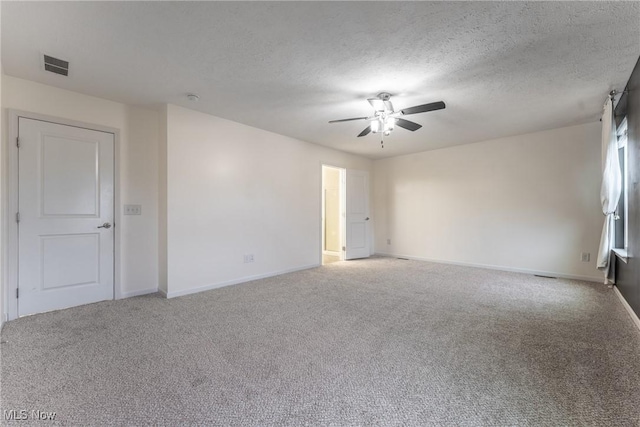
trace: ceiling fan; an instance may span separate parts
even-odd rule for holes
[[[367,100],[375,110],[373,115],[366,117],[360,117],[328,121],[332,123],[360,120],[366,120],[372,123],[356,136],[361,137],[372,133],[381,133],[381,144],[383,144],[383,137],[389,135],[396,125],[400,127],[411,131],[415,131],[422,127],[420,124],[407,120],[403,119],[402,116],[444,109],[446,106],[444,102],[440,101],[416,106],[397,111],[395,111],[390,100],[391,96],[389,93],[383,92],[378,94],[376,98],[371,98]]]

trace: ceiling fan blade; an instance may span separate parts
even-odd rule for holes
[[[367,126],[358,136],[359,137],[365,136],[371,132],[371,126]]]
[[[376,111],[384,111],[385,109],[385,102],[378,98],[371,98],[367,100]]]
[[[405,115],[420,113],[426,112],[443,109],[446,107],[445,103],[441,101],[437,102],[416,106],[401,110],[401,112]]]
[[[333,123],[350,121],[361,120],[365,120],[369,118],[367,117],[358,117],[356,118],[352,118],[335,120],[329,121],[329,123]]]
[[[396,121],[396,125],[403,128],[411,131],[415,131],[421,128],[422,127],[421,125],[411,121],[406,120],[401,118],[397,118]]]

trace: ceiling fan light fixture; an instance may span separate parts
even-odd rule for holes
[[[391,117],[386,117],[384,120],[384,126],[383,128],[385,132],[389,132],[393,130],[395,126],[395,118]]]
[[[329,123],[345,122],[356,120],[366,120],[371,122],[357,137],[362,137],[372,133],[377,133],[382,132],[384,136],[389,136],[396,126],[414,132],[423,126],[419,124],[399,117],[402,116],[428,112],[446,108],[445,102],[441,101],[424,104],[396,111],[390,101],[391,94],[384,92],[378,94],[377,98],[369,98],[368,101],[374,110],[373,116],[365,117],[360,117],[329,121]]]

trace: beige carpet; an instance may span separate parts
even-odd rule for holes
[[[640,335],[613,292],[602,285],[422,262],[381,258],[334,263],[327,266],[170,300],[154,295],[92,305],[19,319],[4,326],[1,349],[2,409],[56,411],[56,421],[66,425],[368,425],[544,426],[571,425],[640,426]]]
[[[323,265],[341,261],[339,256],[323,254]]]

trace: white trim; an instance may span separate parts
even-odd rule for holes
[[[390,253],[376,252],[375,255],[389,257],[404,258],[412,260],[423,261],[445,264],[473,267],[493,270],[513,272],[528,274],[547,276],[593,282],[602,283],[602,277],[574,275],[561,273],[526,269],[482,264],[461,262],[444,260],[410,256]]]
[[[6,320],[15,320],[18,316],[18,300],[15,292],[18,280],[18,260],[17,256],[18,234],[17,224],[14,220],[15,214],[18,210],[18,149],[15,143],[18,133],[18,121],[20,117],[103,132],[114,134],[114,273],[114,299],[122,298],[120,247],[121,236],[120,229],[121,220],[120,197],[120,130],[115,128],[36,113],[12,109],[8,109],[9,123],[9,136],[7,143],[8,166],[6,194],[2,196],[3,200],[7,200],[4,218],[8,237],[6,254],[4,258],[6,275],[2,283],[6,304]]]
[[[628,263],[628,253],[627,249],[615,248],[612,249],[612,250],[619,259],[625,263]]]
[[[339,206],[340,214],[340,251],[339,255],[340,257],[340,261],[344,261],[346,254],[346,196],[347,192],[346,187],[346,176],[347,168],[340,168],[340,208]]]
[[[133,291],[123,292],[120,293],[120,297],[116,299],[123,299],[138,296],[156,293],[158,292],[158,287],[153,287],[155,288],[150,288],[146,289]]]
[[[2,284],[4,293],[6,320],[12,320],[17,318],[18,308],[18,301],[16,297],[18,262],[17,254],[18,228],[15,219],[15,214],[18,210],[18,149],[15,143],[18,133],[18,113],[13,111],[9,110],[9,136],[6,142],[7,148],[6,152],[8,158],[7,167],[7,186],[3,188],[6,192],[3,196],[3,203],[6,199],[6,208],[4,214],[5,229],[7,237],[7,244],[5,248],[5,255],[3,261],[5,261],[4,269],[6,273],[5,279]]]
[[[613,286],[614,291],[623,305],[630,316],[632,320],[636,327],[640,330],[640,319],[628,303],[619,290],[617,286]]]
[[[159,289],[159,292],[167,298],[172,298],[201,292],[228,286],[235,285],[251,281],[272,277],[280,275],[313,268],[320,267],[321,264],[314,264],[288,269],[262,274],[251,276],[247,276],[237,279],[206,285],[195,288],[173,292],[165,292]]]
[[[323,257],[325,250],[325,212],[325,187],[324,189],[325,181],[325,165],[321,163],[320,194],[321,201],[320,216],[320,264],[324,263]]]

